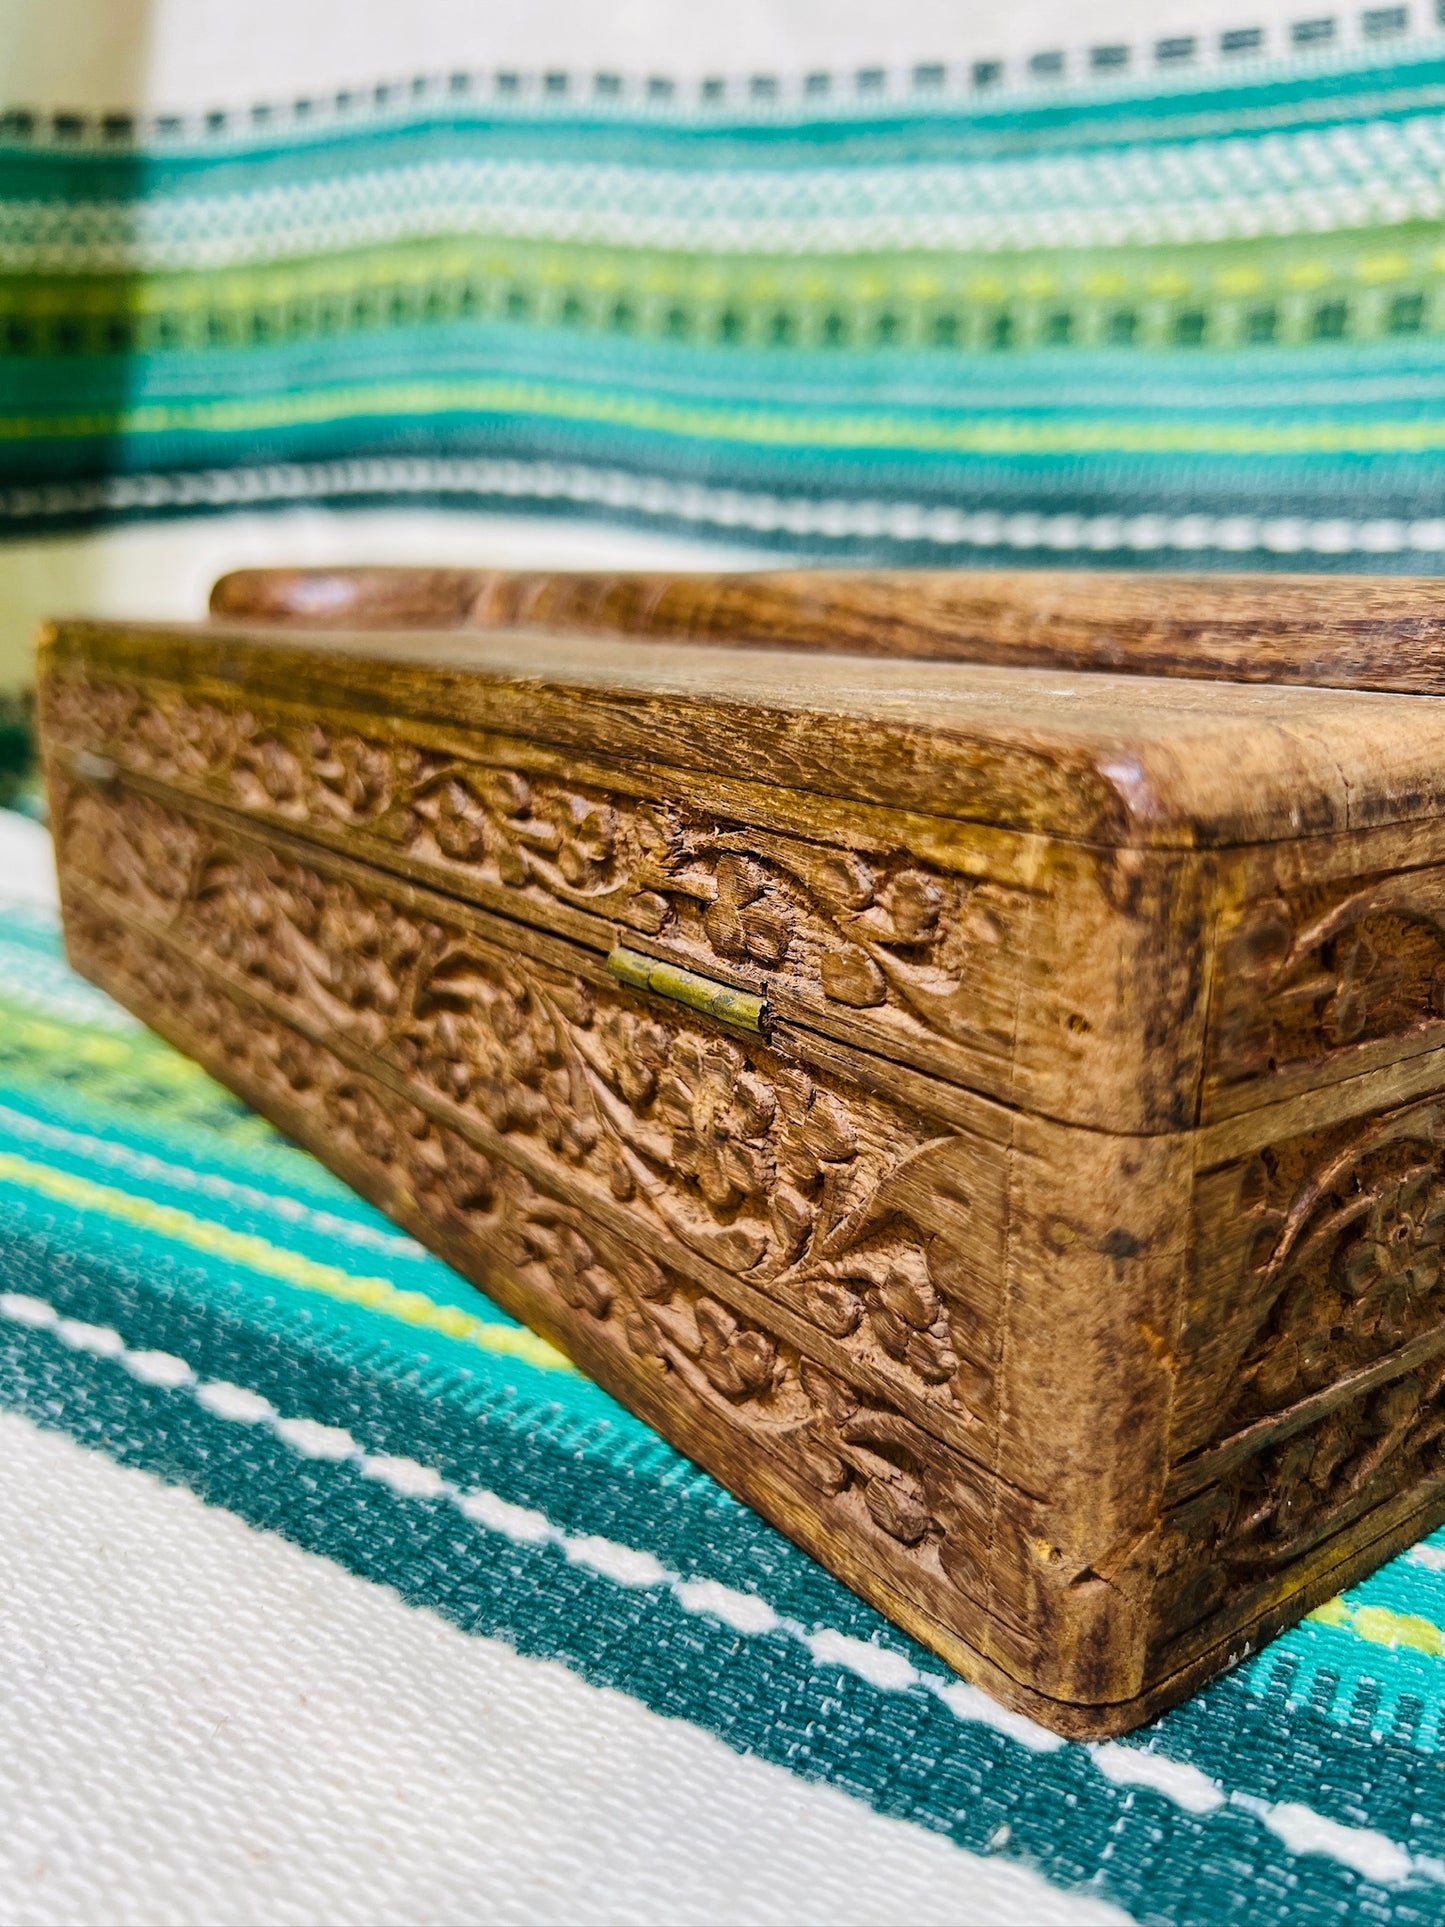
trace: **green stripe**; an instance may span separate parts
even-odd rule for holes
[[[1277,345],[1314,338],[1322,305],[1345,300],[1344,332],[1351,341],[1444,324],[1433,306],[1445,273],[1440,224],[1415,222],[1398,227],[1174,246],[1020,249],[985,254],[927,249],[840,255],[803,247],[790,257],[548,243],[485,235],[436,238],[372,249],[345,248],[263,265],[180,272],[38,274],[0,277],[0,320],[24,323],[29,352],[50,352],[64,336],[71,352],[218,346],[282,335],[291,340],[325,338],[423,318],[525,318],[575,329],[693,340],[736,338],[780,346],[946,345],[956,347],[1055,345],[1171,346],[1183,316],[1202,315],[1202,336],[1216,347],[1265,340]],[[1419,296],[1420,315],[1393,304]]]
[[[88,414],[0,418],[0,439],[16,441],[195,432],[228,434],[377,417],[420,418],[467,414],[520,415],[611,426],[663,435],[781,448],[822,447],[1024,457],[1079,454],[1352,455],[1435,452],[1445,448],[1445,412],[1439,419],[1281,422],[1061,419],[1034,421],[1012,417],[946,423],[924,414],[902,417],[848,411],[820,414],[689,404],[602,391],[574,391],[538,382],[480,378],[330,386],[317,390],[250,399],[216,399],[162,403]]]
[[[276,1246],[253,1234],[239,1232],[182,1210],[0,1150],[0,1178],[39,1195],[142,1229],[210,1255],[238,1263],[261,1275],[469,1343],[484,1351],[515,1357],[542,1369],[571,1373],[573,1367],[560,1353],[528,1330],[481,1320],[454,1306],[438,1304],[423,1293],[399,1289],[388,1279],[357,1275]]]

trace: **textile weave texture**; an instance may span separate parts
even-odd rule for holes
[[[50,908],[12,901],[0,915],[0,1403],[346,1568],[473,1636],[491,1635],[528,1659],[549,1659],[794,1775],[835,1788],[891,1816],[1151,1923],[1445,1922],[1445,1532],[1408,1553],[1144,1732],[1105,1746],[1066,1745],[958,1680],[463,1281],[67,968]]]
[[[1292,24],[1035,54],[1027,62],[915,63],[910,70],[678,79],[495,66],[166,113],[40,113],[20,103],[0,120],[0,525],[16,535],[123,518],[294,504],[424,504],[608,519],[829,558],[1437,570],[1445,557],[1444,37],[1422,1]]]

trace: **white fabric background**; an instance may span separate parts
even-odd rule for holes
[[[33,639],[42,620],[63,615],[190,620],[204,617],[210,587],[219,575],[238,567],[326,565],[378,562],[437,565],[603,569],[706,569],[779,566],[779,554],[693,542],[582,521],[484,515],[426,509],[335,512],[322,509],[293,509],[270,514],[241,514],[122,526],[102,532],[0,545],[0,690],[27,686],[33,679]]]
[[[731,0],[725,8],[684,0],[363,0],[5,0],[0,5],[0,66],[9,96],[33,106],[184,108],[244,104],[422,72],[507,65],[674,75],[788,73],[819,67],[841,72],[859,64],[905,68],[918,61],[1020,60],[1037,51],[1261,25],[1274,46],[1293,20],[1337,14],[1343,45],[1358,32],[1361,6],[1294,0],[1098,0],[1083,8],[1074,0],[890,0]],[[1430,0],[1413,0],[1420,30],[1431,24]]]
[[[950,1923],[1033,1927],[1126,1920],[1103,1901],[1061,1895],[1024,1867],[969,1855],[936,1836],[729,1749],[717,1738],[487,1639],[471,1637],[320,1558],[9,1413],[0,1419],[0,1915],[5,1924],[409,1922],[548,1923]]]
[[[8,811],[0,811],[0,919],[8,902],[53,909],[57,906],[57,888],[52,844],[48,833],[39,825]]]

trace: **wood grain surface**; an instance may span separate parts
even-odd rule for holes
[[[547,745],[572,757],[605,756],[626,767],[658,763],[697,774],[750,778],[785,794],[798,791],[1067,839],[1131,847],[1212,848],[1315,836],[1445,816],[1442,711],[1432,698],[1099,674],[1073,675],[963,663],[899,664],[783,651],[765,653],[552,632],[334,632],[77,622],[62,624],[43,643],[46,661],[83,663],[90,655],[174,683],[253,691],[323,711],[340,704],[387,718],[409,717]]]
[[[782,571],[747,574],[621,574],[375,567],[238,571],[219,580],[211,605],[216,617],[341,628],[528,626],[843,653],[1430,694],[1445,693],[1445,589],[1437,579],[1042,571]]]

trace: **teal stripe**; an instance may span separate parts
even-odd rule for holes
[[[323,1259],[338,1252],[384,1254],[388,1265],[437,1267],[434,1258],[337,1180],[335,1197],[307,1198],[313,1173],[323,1169],[295,1148],[285,1145],[288,1186],[284,1193],[277,1192],[275,1161],[256,1159],[252,1165],[226,1171],[194,1144],[194,1131],[150,1140],[137,1129],[107,1132],[87,1119],[61,1121],[42,1106],[0,1086],[0,1146],[59,1170],[98,1180],[133,1194],[196,1213],[238,1232],[284,1238],[285,1248]]]
[[[825,417],[863,408],[886,409],[900,420],[1057,419],[1102,413],[1114,419],[1146,419],[1155,408],[1244,425],[1295,419],[1371,420],[1383,407],[1411,411],[1445,404],[1445,345],[1432,340],[1230,352],[1041,349],[1000,355],[964,352],[859,350],[844,356],[829,351],[682,346],[535,326],[472,322],[386,328],[328,341],[307,341],[244,349],[181,350],[116,359],[40,357],[0,362],[0,414],[82,414],[107,406],[279,396],[302,390],[325,391],[353,381],[400,382],[425,371],[434,378],[492,375],[552,384],[563,394],[596,382],[602,392],[667,398],[697,404],[746,404],[765,415],[803,406]]]
[[[95,1248],[174,1269],[179,1264],[191,1277],[189,1288],[237,1301],[273,1297],[288,1320],[326,1318],[422,1361],[441,1357],[464,1366],[479,1352],[500,1359],[509,1380],[547,1384],[555,1371],[571,1376],[563,1360],[436,1260],[393,1258],[378,1264],[374,1254],[347,1253],[342,1265],[334,1246],[321,1255],[305,1226],[266,1226],[261,1233],[225,1225],[226,1210],[198,1212],[194,1196],[179,1204],[167,1200],[163,1184],[143,1195],[106,1182],[114,1172],[75,1174],[61,1158],[41,1160],[0,1149],[0,1196],[9,1200],[16,1224],[43,1223],[55,1227],[74,1251]]]

